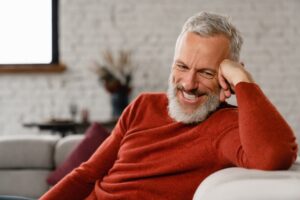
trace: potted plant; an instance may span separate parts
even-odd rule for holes
[[[109,92],[111,96],[112,114],[112,118],[118,118],[121,114],[124,109],[128,104],[129,100],[129,95],[131,91],[132,68],[131,67],[131,52],[129,51],[121,50],[118,52],[118,56],[114,56],[112,52],[107,49],[102,55],[105,64],[100,64],[99,62],[95,62],[94,69],[99,78],[100,83],[103,85],[107,92]]]

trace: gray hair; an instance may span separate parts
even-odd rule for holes
[[[193,32],[200,35],[201,36],[207,37],[222,34],[227,37],[230,41],[230,59],[234,60],[235,61],[239,61],[240,52],[243,41],[241,34],[235,27],[234,25],[230,23],[229,18],[224,16],[212,13],[204,12],[200,12],[191,17],[187,20],[183,26],[182,31],[179,37],[180,38],[183,33],[188,32]]]

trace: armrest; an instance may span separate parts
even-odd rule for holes
[[[289,170],[275,171],[267,171],[250,169],[238,168],[237,167],[224,169],[214,173],[206,178],[198,187],[194,195],[194,200],[214,200],[218,199],[227,200],[241,200],[239,199],[248,200],[266,200],[270,199],[275,200],[293,200],[300,199],[300,159],[299,156],[297,160]]]

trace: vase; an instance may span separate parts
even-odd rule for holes
[[[111,100],[112,112],[112,116],[113,118],[117,118],[121,115],[123,111],[126,107],[128,105],[129,99],[128,91],[125,91],[121,90],[116,92],[115,92],[111,94]]]

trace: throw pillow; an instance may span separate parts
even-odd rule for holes
[[[83,162],[87,161],[90,157],[105,139],[109,136],[109,132],[98,123],[94,122],[86,131],[84,139],[75,148],[61,165],[54,171],[48,175],[47,179],[47,183],[51,185],[54,185],[75,168],[77,167]]]

